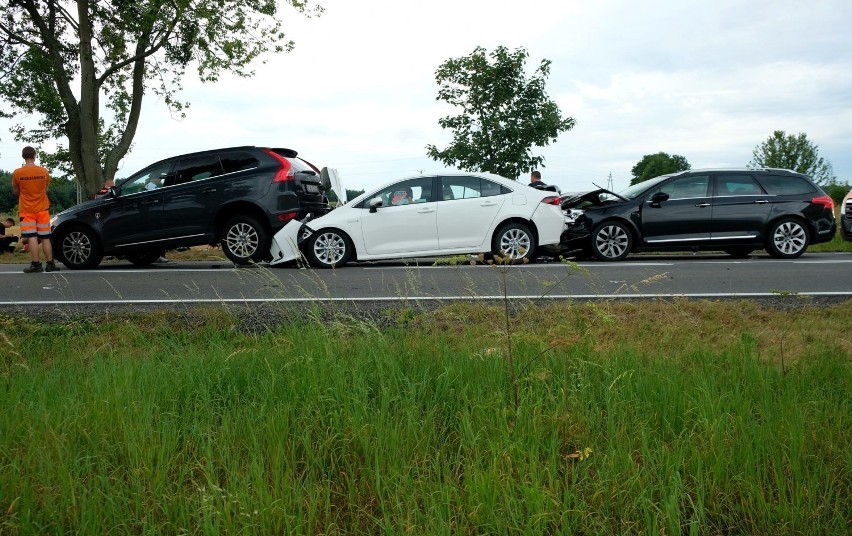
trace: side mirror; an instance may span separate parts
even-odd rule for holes
[[[650,201],[652,206],[659,207],[661,202],[665,201],[669,199],[669,194],[664,192],[657,192],[651,196]]]
[[[116,186],[113,186],[109,187],[105,195],[105,196],[110,198],[114,198],[118,197],[117,191],[115,187]]]
[[[379,207],[383,206],[383,202],[381,198],[380,197],[377,197],[370,199],[368,203],[369,211],[372,213],[376,212],[378,207]]]

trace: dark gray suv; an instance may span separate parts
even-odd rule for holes
[[[309,213],[319,216],[330,211],[319,169],[297,156],[297,152],[290,149],[244,146],[186,154],[159,161],[118,182],[99,198],[73,207],[55,216],[52,229],[54,255],[69,269],[86,269],[96,267],[105,255],[120,256],[138,265],[154,263],[164,249],[220,243],[226,256],[236,264],[247,264],[268,259],[272,235],[293,219],[300,219]]]

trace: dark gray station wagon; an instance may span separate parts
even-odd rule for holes
[[[86,269],[96,267],[106,255],[120,256],[138,265],[154,263],[164,249],[220,243],[226,256],[236,264],[248,264],[268,258],[272,236],[292,219],[302,219],[308,212],[318,216],[330,211],[318,168],[297,156],[296,150],[245,146],[186,154],[159,161],[122,180],[97,199],[73,207],[57,215],[53,222],[53,247],[55,256],[70,269]]]
[[[764,249],[775,258],[794,258],[803,254],[811,244],[830,241],[836,232],[833,200],[806,175],[779,169],[733,170],[728,169],[686,171],[657,177],[634,185],[617,194],[602,189],[562,198],[562,206],[569,224],[562,240],[563,251],[580,251],[605,261],[623,260],[630,252],[674,250],[720,250],[737,257],[745,257],[757,249]]]

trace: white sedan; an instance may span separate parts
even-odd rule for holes
[[[272,265],[291,260],[297,256],[295,242],[299,233],[310,233],[300,247],[311,264],[321,268],[340,267],[350,261],[359,261],[499,252],[515,261],[531,258],[540,247],[558,246],[564,227],[564,218],[558,193],[536,189],[521,183],[488,173],[444,173],[409,177],[364,194],[323,216],[308,222],[305,229],[297,229],[298,222],[292,222],[276,234],[272,250]]]

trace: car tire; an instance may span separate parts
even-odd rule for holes
[[[253,216],[240,215],[231,218],[225,223],[220,234],[222,251],[234,264],[239,265],[255,264],[263,260],[269,253],[271,243],[269,233]]]
[[[132,252],[125,255],[126,260],[137,266],[147,266],[152,264],[158,260],[162,256],[163,252],[161,251],[143,251],[141,252]]]
[[[774,223],[770,229],[766,246],[766,250],[772,257],[784,259],[790,259],[799,257],[806,251],[809,244],[809,236],[808,231],[803,223],[799,220],[795,218],[783,218]]]
[[[623,223],[616,221],[606,221],[596,227],[593,231],[591,237],[591,248],[592,252],[597,259],[604,261],[620,261],[627,257],[631,251],[633,242],[633,237],[629,228]]]
[[[535,250],[535,238],[528,226],[520,223],[509,223],[498,228],[492,239],[492,252],[495,257],[504,257],[508,256],[510,264],[518,264],[524,262],[525,259],[532,260]]]
[[[58,232],[51,239],[51,244],[55,257],[68,268],[74,270],[92,269],[99,265],[103,258],[102,247],[96,234],[91,228],[78,226]]]
[[[737,258],[746,258],[750,256],[754,249],[749,247],[730,247],[722,249],[724,252],[732,257]]]
[[[336,268],[344,266],[351,258],[354,246],[348,236],[336,229],[324,229],[316,232],[308,238],[306,245],[306,253],[309,263],[313,266],[319,268]]]

